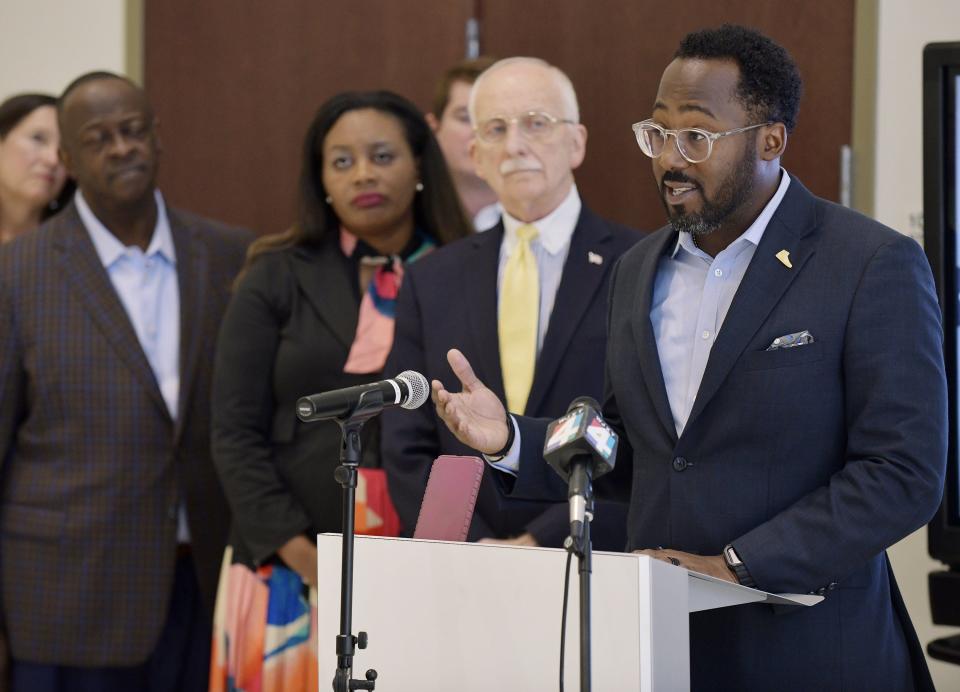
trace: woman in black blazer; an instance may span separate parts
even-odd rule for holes
[[[218,595],[210,689],[225,689],[228,677],[234,689],[316,690],[316,606],[308,587],[316,587],[316,533],[341,530],[341,489],[332,476],[339,461],[340,430],[334,421],[300,424],[295,415],[295,400],[304,395],[379,380],[393,336],[393,304],[405,265],[439,245],[471,233],[434,136],[414,104],[392,93],[383,91],[343,93],[323,104],[309,129],[303,146],[299,221],[288,231],[260,239],[252,247],[222,325],[217,347],[213,391],[213,455],[233,512],[233,528]],[[363,466],[379,466],[379,425],[374,419],[363,427]]]

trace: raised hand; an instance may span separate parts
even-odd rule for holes
[[[432,398],[439,416],[455,436],[464,444],[483,453],[492,454],[501,450],[507,442],[509,430],[504,406],[493,392],[478,379],[464,355],[458,349],[452,349],[447,353],[448,362],[463,388],[460,393],[450,393],[439,380],[432,380]]]

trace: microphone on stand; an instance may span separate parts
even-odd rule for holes
[[[599,412],[600,405],[591,397],[578,397],[571,404],[564,416],[548,425],[543,455],[547,462],[569,485],[570,520],[571,534],[575,546],[580,546],[584,533],[584,523],[590,519],[587,514],[592,502],[592,481],[611,471],[615,466],[618,436],[605,422]]]
[[[425,377],[420,373],[407,370],[391,379],[324,392],[303,397],[297,401],[297,415],[302,422],[311,422],[329,419],[346,419],[366,403],[370,403],[379,395],[382,399],[381,409],[390,406],[400,406],[407,409],[415,409],[422,405],[429,397],[430,387]]]
[[[302,422],[312,422],[334,418],[341,429],[340,465],[335,470],[334,477],[343,489],[342,516],[343,535],[340,610],[340,631],[336,639],[337,663],[333,686],[337,692],[360,689],[374,690],[377,671],[372,668],[366,672],[365,680],[351,679],[356,648],[365,649],[367,645],[367,632],[361,632],[355,637],[352,632],[353,588],[356,493],[360,463],[362,458],[361,430],[366,421],[375,416],[388,406],[399,406],[409,409],[417,408],[427,401],[430,389],[426,377],[414,371],[404,371],[394,378],[302,397],[297,402],[297,415]]]

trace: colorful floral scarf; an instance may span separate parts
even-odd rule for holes
[[[396,300],[402,282],[405,264],[415,261],[435,248],[437,244],[425,234],[416,229],[412,252],[406,253],[406,257],[365,255],[359,259],[361,265],[376,266],[373,276],[364,292],[360,305],[357,330],[344,369],[344,373],[359,374],[376,373],[382,371],[393,341]],[[358,238],[341,227],[340,236],[341,251],[348,257],[352,257],[358,246]]]

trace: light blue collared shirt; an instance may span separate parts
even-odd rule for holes
[[[678,435],[683,431],[695,400],[711,349],[758,244],[787,191],[791,177],[781,168],[781,178],[777,191],[748,229],[714,258],[697,248],[689,234],[681,233],[671,254],[660,259],[655,278],[650,318],[656,339],[658,352],[668,397]],[[495,469],[516,475],[519,468],[520,439],[516,421],[512,420],[516,435],[511,451],[500,461],[488,461]]]
[[[175,248],[164,200],[159,190],[155,190],[157,218],[151,241],[145,253],[138,246],[126,246],[98,220],[78,189],[75,196],[77,210],[115,290],[123,305],[154,374],[163,398],[172,419],[177,419],[180,378],[179,350],[180,340],[180,301]],[[177,533],[179,542],[190,542],[182,503]]]
[[[769,222],[786,193],[790,180],[786,171],[782,170],[781,181],[774,195],[748,229],[715,257],[711,257],[697,247],[689,233],[681,233],[671,255],[660,258],[654,284],[650,316],[667,393],[678,436],[682,433],[693,407],[711,350],[738,288]]]
[[[538,229],[538,235],[530,244],[537,264],[540,293],[538,323],[537,357],[542,349],[570,245],[571,239],[581,212],[582,204],[576,186],[572,185],[571,190],[559,206],[546,216],[530,223]],[[501,288],[506,263],[519,241],[517,230],[527,223],[517,219],[504,210],[502,214],[504,234],[500,249],[498,272],[498,296]]]

